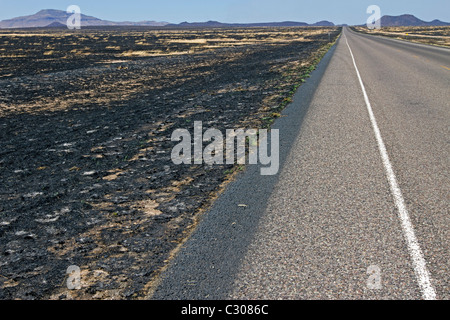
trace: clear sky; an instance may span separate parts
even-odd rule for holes
[[[160,0],[69,0],[0,0],[0,20],[26,15],[33,14],[42,9],[57,9],[64,10],[70,5],[74,4],[79,6],[84,14],[107,20],[118,21],[133,21],[152,20],[176,23],[185,21],[194,22],[213,20],[224,22],[259,22],[282,21],[298,21],[312,23],[322,20],[328,20],[338,24],[361,24],[365,23],[369,15],[365,13],[368,6],[374,4],[380,6],[382,15],[398,15],[406,13],[413,14],[422,20],[430,21],[436,18],[450,23],[450,0],[325,0]]]

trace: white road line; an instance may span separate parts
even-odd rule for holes
[[[384,143],[366,91],[353,54],[345,35],[345,39],[351,55],[362,90],[374,132],[390,186],[391,192],[393,196],[395,204],[397,208],[406,240],[418,283],[422,292],[423,299],[428,300],[436,300],[436,295],[435,290],[432,285],[429,272],[426,266],[426,262],[415,234],[414,229],[409,216],[402,193],[400,189]]]

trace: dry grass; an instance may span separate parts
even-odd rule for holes
[[[334,32],[337,28],[319,27],[276,27],[272,28],[241,28],[219,29],[176,29],[172,30],[162,29],[128,28],[112,29],[86,29],[76,32],[69,30],[37,30],[15,31],[1,30],[0,35],[0,57],[4,59],[0,63],[0,78],[26,74],[33,68],[40,73],[44,73],[58,70],[64,65],[81,64],[84,60],[93,63],[101,63],[105,61],[142,59],[155,57],[184,55],[211,52],[219,49],[263,45],[278,46],[287,45],[294,42],[311,42],[319,36],[326,38],[329,32]],[[17,64],[15,58],[23,59]]]
[[[153,57],[160,56],[179,55],[188,54],[191,52],[187,51],[175,51],[171,52],[157,51],[148,51],[140,50],[136,51],[128,50],[130,51],[123,52],[117,55],[119,57]]]
[[[418,43],[428,44],[440,46],[450,47],[450,27],[446,26],[440,27],[384,27],[380,29],[369,30],[365,27],[354,27],[355,30],[361,32],[369,34],[377,35],[386,36]]]

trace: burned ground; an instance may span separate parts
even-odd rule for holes
[[[335,40],[339,32],[338,28],[274,28],[270,29],[229,29],[160,31],[140,29],[87,29],[75,34],[65,31],[13,31],[0,35],[0,287],[0,299],[143,299],[153,281],[179,244],[186,238],[202,211],[208,207],[235,170],[243,169],[236,166],[174,165],[171,160],[171,133],[178,128],[193,129],[193,121],[203,121],[204,126],[220,129],[268,127],[329,46],[328,31]],[[72,265],[81,267],[82,290],[69,291],[66,286],[66,269]]]

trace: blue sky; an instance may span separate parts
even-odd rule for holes
[[[79,6],[84,14],[94,16],[102,19],[116,21],[135,21],[148,20],[165,21],[175,23],[186,21],[193,22],[198,21],[217,20],[223,22],[258,22],[281,21],[301,21],[311,23],[321,20],[328,20],[335,23],[362,24],[367,20],[366,8],[373,4],[380,6],[382,14],[397,15],[405,13],[413,14],[423,20],[430,21],[436,18],[450,23],[450,0],[341,0],[219,0],[125,0],[110,0],[106,1],[98,0],[0,0],[0,20],[6,19],[18,16],[33,14],[41,9],[57,9],[64,10],[70,5],[74,4]]]

